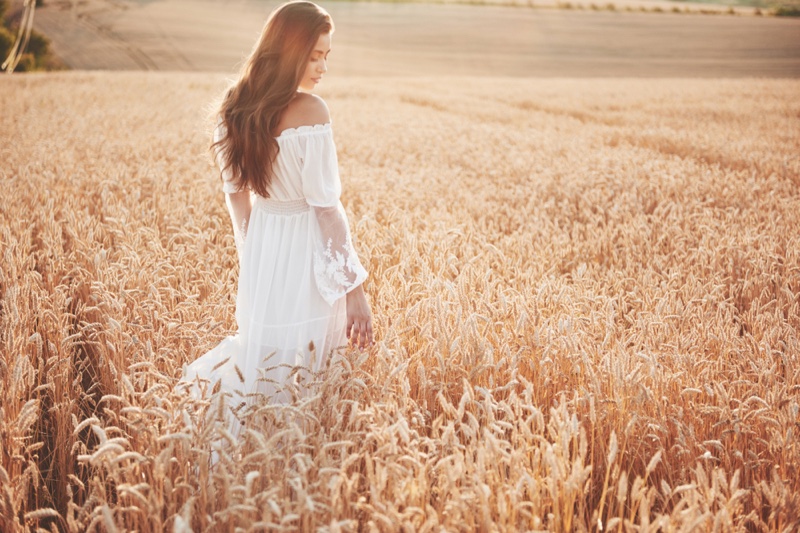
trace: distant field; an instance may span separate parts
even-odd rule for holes
[[[322,2],[332,15],[336,25],[330,69],[332,74],[352,76],[415,76],[608,77],[800,77],[800,19],[672,13],[672,9],[708,9],[707,5],[645,0],[614,1],[615,11],[605,9],[609,2],[570,2],[572,6],[585,5],[586,9],[538,9],[491,6],[437,5],[414,3]],[[164,0],[148,2],[93,0],[70,2],[50,0],[36,12],[36,27],[52,39],[55,51],[72,69],[209,71],[235,73],[240,62],[249,53],[271,9],[280,2],[251,0],[228,2],[205,0]],[[664,13],[626,12],[641,7],[663,9]],[[596,12],[589,6],[604,7]]]
[[[234,325],[237,255],[217,173],[207,162],[205,112],[224,86],[219,74],[75,73],[5,76],[0,82],[0,190],[0,394],[4,397],[0,422],[0,530],[136,531],[227,531],[256,529],[326,531],[552,530],[789,531],[800,528],[800,449],[796,437],[800,399],[800,157],[800,82],[787,80],[551,79],[330,77],[320,88],[332,111],[348,213],[361,259],[370,272],[367,286],[380,342],[371,354],[345,356],[308,401],[239,413],[249,430],[239,447],[223,448],[218,470],[207,470],[212,440],[224,438],[215,405],[195,405],[171,391],[182,366],[215,345]]]

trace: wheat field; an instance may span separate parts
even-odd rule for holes
[[[214,74],[72,72],[6,77],[1,81],[0,336],[0,531],[19,531],[793,531],[800,526],[800,360],[800,151],[800,82],[791,80],[372,78],[326,78],[319,91],[331,108],[348,213],[361,260],[370,272],[367,287],[379,340],[370,352],[346,351],[290,405],[227,409],[219,394],[199,403],[174,390],[181,368],[233,332],[238,261],[219,179],[207,156],[208,112],[227,82]],[[236,415],[246,428],[240,441],[231,439],[222,420]]]

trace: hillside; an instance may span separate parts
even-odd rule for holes
[[[663,1],[665,13],[626,12],[621,3],[616,11],[514,8],[494,6],[436,5],[414,3],[324,2],[334,19],[336,27],[330,66],[337,75],[386,77],[391,76],[628,77],[800,77],[800,20],[769,17],[723,16],[671,13],[676,3]],[[182,0],[149,2],[91,0],[79,3],[49,1],[36,11],[35,26],[52,39],[55,50],[71,69],[237,72],[237,66],[250,50],[274,2],[250,0],[233,2]]]

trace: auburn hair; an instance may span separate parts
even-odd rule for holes
[[[267,190],[272,178],[272,167],[280,148],[274,136],[282,113],[295,95],[304,75],[309,59],[320,35],[333,32],[334,28],[330,15],[321,7],[309,1],[300,0],[284,3],[271,13],[263,29],[259,40],[243,66],[238,81],[225,93],[218,115],[225,127],[225,133],[219,141],[210,143],[211,154],[222,153],[225,169],[229,169],[239,191],[248,188],[265,197],[269,196]]]

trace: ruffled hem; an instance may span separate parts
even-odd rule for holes
[[[287,138],[297,136],[302,134],[324,132],[330,130],[332,125],[332,121],[326,123],[310,125],[303,125],[296,127],[284,129],[276,138],[277,139]]]

